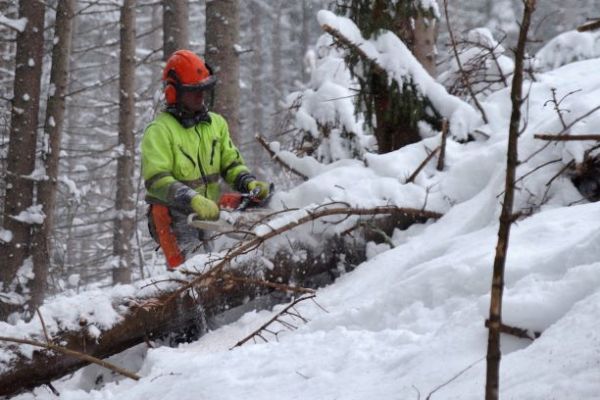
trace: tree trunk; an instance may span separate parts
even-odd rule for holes
[[[264,70],[264,66],[262,36],[262,14],[261,7],[255,2],[251,2],[250,7],[250,11],[252,16],[250,21],[252,33],[252,64],[251,68],[252,72],[252,94],[253,106],[252,118],[253,122],[252,127],[252,134],[265,135],[263,121],[264,118],[263,111],[264,104],[263,99],[263,81],[265,77]]]
[[[421,139],[418,129],[411,121],[399,112],[394,105],[398,105],[394,98],[396,94],[391,89],[387,73],[373,72],[370,77],[372,84],[375,117],[377,122],[374,131],[378,146],[378,152],[381,154],[389,153],[410,144],[419,142]]]
[[[401,38],[417,59],[430,74],[435,78],[436,72],[436,68],[435,45],[437,37],[437,20],[433,17],[426,16],[428,10],[423,10],[419,4],[412,6],[416,9],[417,16],[414,17],[400,13],[396,13],[396,18],[393,31],[397,36]],[[388,6],[383,5],[384,8]]]
[[[167,60],[170,55],[177,50],[181,49],[185,49],[189,48],[188,31],[189,8],[187,0],[163,0],[163,60]]]
[[[21,1],[19,5],[19,18],[27,18],[28,22],[24,31],[17,34],[17,44],[14,89],[14,96],[12,102],[10,139],[7,163],[7,190],[3,215],[4,229],[12,232],[12,241],[0,244],[0,271],[4,290],[9,291],[14,278],[28,256],[31,237],[30,223],[17,221],[14,217],[33,205],[33,180],[30,176],[34,170],[35,162],[40,91],[43,57],[43,42],[45,3],[37,1]],[[7,316],[4,311],[0,310],[0,320]]]
[[[302,42],[301,51],[301,56],[304,61],[307,54],[310,44],[311,37],[310,30],[310,23],[314,17],[312,11],[311,7],[308,0],[302,0],[302,31],[301,38]],[[310,77],[308,71],[308,67],[305,63],[301,63],[301,72],[302,82],[307,82]]]
[[[239,114],[239,108],[240,88],[239,83],[240,77],[238,53],[236,49],[239,44],[239,0],[219,0],[217,1],[207,1],[206,6],[206,15],[205,54],[206,60],[214,70],[219,81],[214,94],[214,102],[213,109],[224,117],[228,124],[230,133],[234,142],[239,143],[241,138]]]
[[[115,210],[116,214],[114,226],[113,251],[117,264],[113,271],[113,283],[129,283],[131,279],[131,266],[133,258],[133,238],[135,226],[135,196],[134,191],[135,185],[133,181],[134,174],[135,134],[134,136],[135,122],[135,28],[135,10],[136,0],[125,0],[121,10],[120,31],[120,42],[121,48],[119,70],[119,144],[121,148],[121,153],[117,160],[117,186]]]
[[[412,51],[417,59],[432,77],[436,77],[436,44],[438,27],[437,25],[438,21],[433,18],[428,18],[422,15],[414,21],[414,43]]]
[[[272,100],[274,115],[271,132],[277,132],[281,118],[281,110],[280,103],[283,97],[283,92],[282,75],[283,71],[282,62],[282,55],[283,51],[282,46],[282,14],[283,2],[278,2],[274,5],[275,9],[274,15],[271,17],[274,19],[271,32],[272,40],[271,44],[272,72],[270,79],[271,85]]]
[[[41,154],[46,179],[39,181],[37,187],[37,203],[42,206],[42,210],[45,216],[43,223],[34,227],[32,244],[33,260],[33,265],[35,277],[32,293],[30,309],[33,310],[43,302],[50,263],[50,236],[54,226],[54,213],[56,202],[57,182],[61,142],[63,128],[69,72],[69,61],[72,39],[72,21],[74,14],[75,0],[59,0],[57,7],[50,79],[50,85],[55,89],[50,94],[47,105]]]
[[[487,356],[486,385],[485,394],[486,400],[497,400],[499,395],[499,379],[501,352],[500,343],[500,333],[502,322],[502,300],[504,285],[504,275],[512,218],[515,184],[515,177],[518,160],[518,136],[520,132],[522,96],[523,70],[526,42],[532,14],[535,9],[536,0],[525,0],[525,5],[516,52],[515,66],[511,92],[512,111],[510,120],[507,156],[507,162],[504,197],[500,220],[496,250],[493,268],[493,274],[488,325],[489,329]]]

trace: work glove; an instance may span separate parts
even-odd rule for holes
[[[201,195],[194,195],[190,201],[190,205],[193,210],[198,216],[202,220],[217,220],[219,217],[219,208],[216,203],[209,199]]]
[[[256,180],[255,180],[248,182],[247,187],[248,191],[251,192],[256,188],[260,189],[257,196],[260,200],[263,200],[268,197],[270,191],[269,186],[269,184],[265,182]]]

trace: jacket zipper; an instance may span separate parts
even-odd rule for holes
[[[197,134],[200,142],[199,143],[197,157],[199,167],[202,179],[203,182],[205,187],[205,191],[204,196],[207,197],[208,185],[208,180],[200,159],[201,143],[202,141],[201,134],[198,130],[198,129],[197,125],[194,130]]]
[[[210,161],[210,165],[212,166],[213,164],[214,154],[217,141],[216,139],[213,139],[212,146]]]
[[[186,153],[181,145],[179,145],[179,148],[182,153],[193,165],[195,169],[196,168],[196,164],[192,157]]]

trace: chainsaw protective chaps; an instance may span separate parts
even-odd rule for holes
[[[204,240],[204,232],[192,227],[187,224],[187,216],[183,213],[159,204],[153,204],[149,206],[149,230],[154,240],[158,243],[164,254],[167,262],[167,266],[169,270],[173,270],[183,263],[188,255],[192,254],[197,251],[202,247],[209,251],[208,244]]]

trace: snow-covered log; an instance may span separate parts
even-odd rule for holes
[[[332,282],[339,270],[341,258],[349,268],[364,260],[364,248],[340,239],[330,239],[325,253],[313,251],[307,247],[279,251],[269,265],[270,269],[266,271],[262,282],[255,279],[247,271],[257,271],[256,259],[241,264],[234,270],[229,270],[220,278],[203,283],[172,300],[173,291],[168,291],[154,297],[126,298],[116,308],[127,309],[120,322],[107,329],[95,334],[88,327],[88,321],[82,318],[79,322],[80,329],[63,331],[52,336],[52,343],[99,358],[105,358],[123,351],[142,342],[147,342],[174,333],[198,336],[208,328],[214,328],[220,324],[230,322],[252,308],[268,308],[289,298],[289,293],[274,292],[273,286],[290,283],[300,287],[317,287]],[[23,349],[6,342],[4,349],[11,348],[14,356],[9,368],[0,371],[0,395],[12,395],[50,382],[89,364],[82,360],[47,350],[34,350],[29,356],[22,353]],[[300,259],[296,256],[300,251],[305,255]],[[268,286],[263,282],[274,282]]]
[[[247,256],[248,249],[241,246],[246,257],[231,268],[212,267],[212,273],[198,274],[187,280],[175,279],[165,287],[159,282],[151,282],[156,288],[144,297],[144,287],[131,291],[131,295],[112,299],[112,308],[119,311],[115,323],[103,326],[82,317],[68,328],[56,329],[64,323],[52,321],[55,328],[50,330],[51,343],[101,359],[123,351],[137,344],[165,337],[174,332],[185,335],[199,336],[206,330],[233,321],[249,310],[268,308],[287,299],[296,292],[306,292],[305,288],[314,288],[331,283],[342,271],[351,269],[365,259],[365,238],[369,240],[368,232],[366,234],[326,237],[319,240],[293,243],[274,252],[268,258]],[[0,349],[2,361],[0,365],[0,395],[12,395],[55,380],[86,365],[87,361],[45,349],[32,351],[6,343]],[[438,218],[439,214],[421,210],[395,209],[375,210],[388,216],[369,223],[382,232],[430,218]],[[28,336],[42,342],[47,332],[44,322],[40,321],[44,332]],[[336,209],[324,209],[320,213],[335,214]],[[362,215],[369,210],[351,210]],[[280,234],[284,227],[279,227],[273,234]],[[87,314],[93,320],[94,312],[88,310]],[[176,278],[185,278],[185,274],[175,274]],[[296,224],[304,223],[301,217]],[[229,262],[226,256],[221,262]]]
[[[424,210],[408,209],[386,206],[369,209],[323,206],[309,212],[305,210],[279,226],[274,222],[267,224],[268,230],[255,229],[255,238],[238,243],[217,260],[208,255],[203,260],[204,265],[195,272],[193,268],[178,272],[162,281],[153,281],[143,286],[131,287],[108,299],[103,298],[112,317],[105,317],[106,311],[100,307],[91,310],[84,307],[72,313],[69,322],[52,319],[52,329],[48,329],[43,321],[39,321],[43,331],[24,332],[13,326],[13,332],[21,337],[27,336],[41,342],[50,339],[57,345],[102,359],[123,351],[137,344],[176,333],[180,336],[197,337],[207,329],[231,322],[252,309],[264,309],[286,300],[292,295],[330,283],[344,270],[349,270],[365,260],[365,240],[376,240],[360,229],[358,235],[346,234],[330,235],[316,234],[280,247],[269,241],[271,250],[263,248],[262,256],[255,253],[261,245],[293,228],[326,216],[342,215],[344,221],[351,216],[370,216],[369,225],[385,237],[395,228],[431,218],[439,218],[441,214]],[[86,365],[87,361],[46,349],[33,351],[9,344],[0,347],[0,395],[10,395],[48,383]],[[75,308],[80,307],[81,300],[70,303]],[[74,323],[72,315],[81,316]],[[359,220],[354,227],[364,226]],[[65,308],[65,304],[54,308]],[[100,296],[110,297],[101,292]]]

